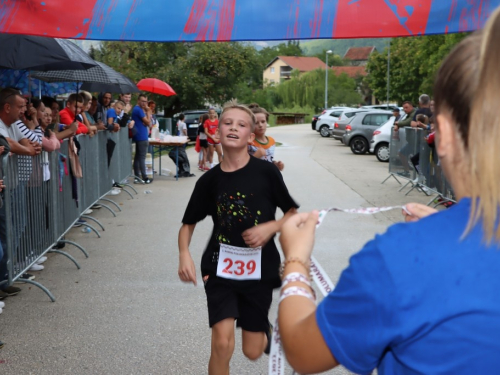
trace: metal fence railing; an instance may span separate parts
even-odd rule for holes
[[[80,268],[78,263],[70,254],[53,248],[59,242],[69,243],[77,247],[88,257],[87,252],[77,243],[64,239],[64,236],[80,218],[84,217],[104,228],[100,222],[94,218],[84,215],[85,211],[98,202],[116,216],[115,211],[101,201],[105,200],[121,210],[116,203],[104,196],[112,189],[112,180],[123,183],[132,174],[132,162],[131,145],[126,128],[112,135],[100,131],[95,137],[79,136],[75,137],[80,144],[79,159],[82,171],[82,178],[75,178],[71,172],[68,140],[62,141],[60,150],[49,153],[44,152],[34,157],[12,155],[4,156],[0,164],[5,187],[2,193],[3,205],[0,209],[0,234],[4,255],[1,264],[0,271],[7,272],[7,276],[0,273],[0,285],[5,286],[19,280],[38,286],[54,301],[53,295],[42,285],[31,280],[22,279],[22,275],[47,252],[54,252],[64,255],[70,259]],[[88,222],[80,225],[89,227],[100,237],[99,232]],[[109,149],[109,138],[115,142],[114,150]],[[112,156],[108,162],[108,156],[112,151]],[[132,197],[130,191],[124,190]],[[127,184],[136,193],[132,186]]]
[[[391,132],[389,170],[389,175],[382,183],[393,177],[403,186],[398,190],[409,189],[406,195],[415,189],[419,189],[428,195],[434,196],[428,204],[437,204],[447,202],[455,202],[455,197],[453,191],[442,170],[437,153],[433,145],[428,143],[428,137],[430,132],[425,130],[412,128],[404,128]],[[399,180],[406,181],[404,185]]]

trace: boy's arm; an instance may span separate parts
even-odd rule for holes
[[[195,286],[197,285],[196,276],[195,266],[193,260],[189,251],[189,246],[196,224],[183,224],[180,229],[178,238],[179,256],[179,265],[178,274],[180,279],[184,282],[192,282]]]
[[[296,208],[292,208],[286,212],[283,217],[279,220],[270,221],[253,227],[243,232],[242,236],[245,242],[249,247],[253,248],[265,245],[276,233],[281,231],[282,226],[286,220],[292,216],[297,212]]]

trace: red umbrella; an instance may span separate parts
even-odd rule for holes
[[[141,80],[137,83],[137,87],[141,90],[161,95],[168,96],[176,95],[175,91],[165,82],[155,78],[146,78]]]

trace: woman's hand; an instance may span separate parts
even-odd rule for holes
[[[300,213],[293,216],[284,223],[281,229],[281,233],[280,240],[285,258],[289,258],[296,257],[305,261],[309,260],[313,249],[314,241],[315,229],[318,221],[319,213],[318,211],[313,211],[310,213]]]
[[[415,222],[422,218],[424,218],[439,211],[423,204],[417,203],[410,203],[405,206],[406,210],[402,210],[403,216],[406,222]]]

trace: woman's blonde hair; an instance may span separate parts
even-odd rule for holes
[[[232,109],[238,109],[243,111],[247,113],[250,117],[251,121],[250,126],[251,124],[251,132],[254,132],[255,126],[256,121],[254,113],[245,105],[241,104],[238,103],[236,99],[232,99],[224,104],[222,112],[220,117],[222,122],[223,117],[226,111]]]
[[[470,185],[470,194],[472,201],[472,206],[468,225],[464,235],[468,234],[478,223],[482,222],[486,243],[500,242],[499,212],[500,208],[500,119],[498,112],[500,73],[498,66],[500,59],[500,48],[498,44],[500,37],[500,7],[490,17],[484,29],[466,38],[453,50],[440,67],[436,80],[434,93],[436,113],[446,112],[451,116],[463,144],[466,155],[467,179]]]

